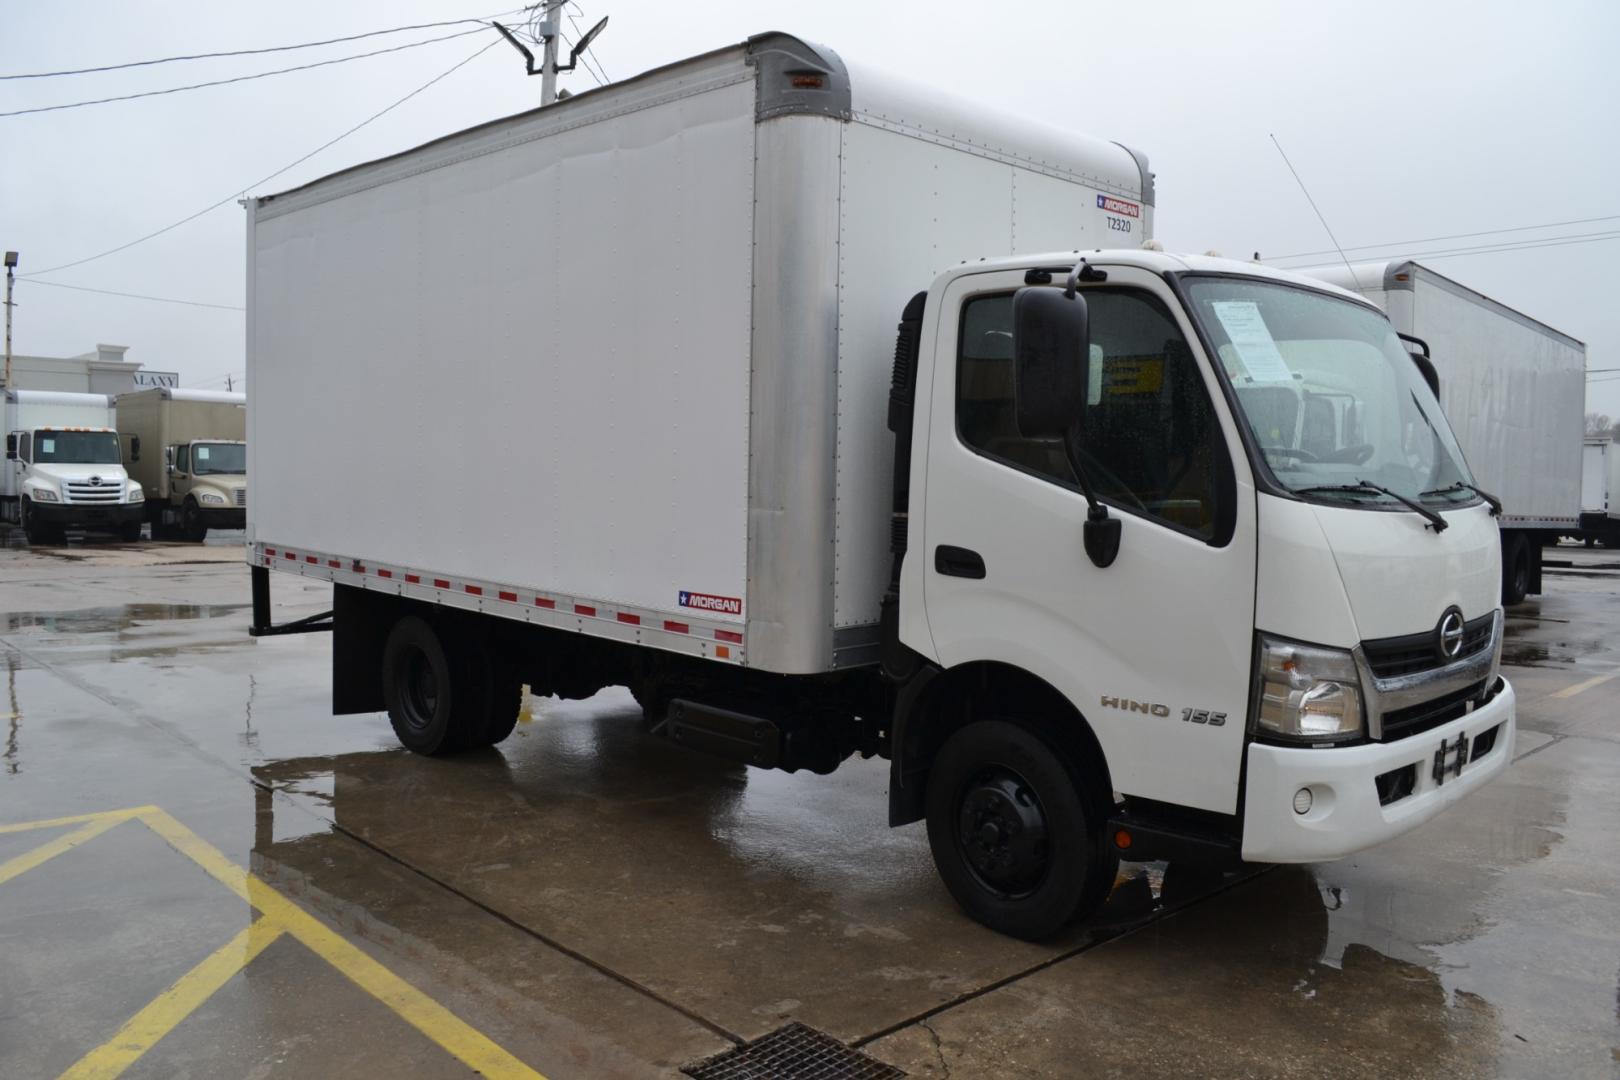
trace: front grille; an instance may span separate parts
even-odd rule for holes
[[[238,488],[234,490],[235,505],[240,508],[245,508],[247,500],[246,488]]]
[[[66,482],[63,486],[65,502],[98,504],[105,503],[116,503],[121,500],[122,484],[104,482],[96,486],[85,482]]]
[[[1387,712],[1382,715],[1382,742],[1392,742],[1440,726],[1466,714],[1470,702],[1480,697],[1486,687],[1486,681],[1482,680],[1453,693],[1412,706]]]
[[[1362,650],[1374,674],[1385,679],[1423,672],[1456,660],[1441,661],[1436,651],[1436,636],[1434,630],[1421,633],[1367,641],[1362,644]],[[1465,623],[1462,647],[1456,661],[1470,656],[1489,646],[1495,615],[1490,613]]]

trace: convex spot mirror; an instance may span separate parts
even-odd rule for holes
[[[1030,286],[1019,289],[1013,299],[1014,404],[1017,427],[1025,438],[1058,438],[1081,420],[1086,399],[1089,373],[1089,323],[1086,299],[1079,293],[1052,287]]]

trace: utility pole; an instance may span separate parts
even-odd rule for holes
[[[540,34],[544,43],[542,71],[542,106],[549,106],[555,102],[560,34],[560,11],[567,0],[546,0],[540,23]]]
[[[5,315],[5,346],[4,383],[6,391],[13,389],[12,376],[12,319],[14,270],[18,264],[18,252],[7,250],[4,254],[4,263],[6,272]]]

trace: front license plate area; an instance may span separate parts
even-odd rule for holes
[[[1470,741],[1464,732],[1459,734],[1454,742],[1443,740],[1434,755],[1431,774],[1437,786],[1443,785],[1448,776],[1459,777],[1469,758]]]

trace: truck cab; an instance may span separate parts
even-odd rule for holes
[[[127,541],[138,538],[144,510],[144,497],[139,484],[132,482],[121,464],[117,429],[100,425],[112,419],[111,402],[103,395],[10,390],[6,396],[6,465],[0,513],[5,520],[22,526],[30,544],[61,543],[67,527],[114,531]]]
[[[168,503],[178,510],[180,532],[185,539],[201,541],[209,528],[242,528],[245,523],[247,488],[246,442],[242,441],[194,440],[165,447],[165,467],[168,477]]]
[[[1249,264],[1147,251],[1102,251],[969,264],[941,276],[902,325],[901,349],[916,352],[908,468],[897,510],[909,516],[887,667],[906,684],[894,726],[891,821],[928,817],[936,858],[960,903],[988,922],[1005,917],[1006,897],[1049,874],[1056,858],[1015,838],[1057,829],[1028,753],[1010,744],[972,749],[979,771],[955,768],[951,748],[981,718],[1034,730],[1093,793],[1082,852],[1102,843],[1134,858],[1182,840],[1224,842],[1252,862],[1315,861],[1343,856],[1410,829],[1502,771],[1513,753],[1514,692],[1498,672],[1502,635],[1497,530],[1436,401],[1382,312],[1345,290]],[[956,788],[940,791],[942,763]]]

